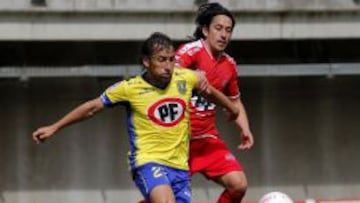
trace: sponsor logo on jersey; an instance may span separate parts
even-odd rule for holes
[[[186,92],[186,81],[184,80],[181,80],[177,81],[177,88],[180,94],[185,94]]]
[[[207,111],[211,110],[211,111],[215,109],[216,107],[216,105],[215,104],[210,102],[203,97],[196,94],[193,94],[192,98],[191,99],[191,103],[193,107],[197,109],[197,111]]]
[[[186,104],[184,100],[177,98],[166,98],[158,101],[151,105],[148,109],[148,115],[151,120],[155,123],[161,126],[167,127],[171,127],[176,125],[183,120],[185,113],[186,108]]]

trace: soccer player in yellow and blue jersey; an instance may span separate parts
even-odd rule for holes
[[[191,203],[190,179],[188,171],[189,139],[189,110],[188,106],[193,90],[198,90],[207,98],[225,107],[231,114],[234,120],[238,115],[238,110],[225,96],[207,83],[205,76],[192,70],[175,67],[175,51],[171,40],[166,35],[159,33],[154,33],[142,44],[142,60],[145,70],[143,74],[115,84],[110,87],[99,97],[86,102],[77,107],[58,121],[50,125],[37,129],[32,135],[34,140],[38,143],[52,136],[59,130],[68,125],[90,117],[104,108],[119,104],[126,106],[128,115],[127,121],[130,144],[129,162],[134,181],[147,201],[153,203],[167,202],[174,203]]]

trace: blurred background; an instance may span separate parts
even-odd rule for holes
[[[82,203],[127,203],[139,201],[141,197],[130,177],[126,161],[127,150],[129,149],[124,110],[119,108],[104,111],[91,120],[66,128],[51,140],[42,145],[35,145],[31,140],[31,132],[40,126],[51,123],[83,101],[99,96],[110,84],[140,72],[138,53],[142,41],[154,31],[160,31],[169,35],[178,44],[185,42],[195,29],[194,18],[198,5],[209,1],[203,0],[0,0],[0,203]],[[281,190],[296,200],[317,199],[339,200],[348,199],[360,199],[360,163],[359,159],[360,133],[360,1],[354,0],[218,0],[232,11],[237,21],[232,40],[227,52],[234,57],[238,64],[240,87],[255,139],[255,147],[247,152],[236,151],[236,147],[240,141],[238,133],[232,124],[219,117],[218,125],[227,144],[243,165],[248,176],[249,186],[245,201],[255,201],[268,191]],[[223,189],[199,175],[194,175],[193,180],[193,202],[214,201]]]

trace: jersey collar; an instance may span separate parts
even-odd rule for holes
[[[200,39],[201,42],[210,58],[215,61],[220,61],[220,59],[224,56],[224,52],[222,52],[220,53],[218,58],[217,59],[213,56],[208,47],[204,41],[204,39]]]

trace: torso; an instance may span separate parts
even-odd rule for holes
[[[196,70],[204,71],[210,84],[231,98],[235,98],[239,97],[239,91],[237,81],[237,75],[236,64],[233,59],[224,53],[217,59],[212,56],[205,47],[202,40],[196,41],[185,44],[178,49],[176,54],[178,65],[180,66]],[[197,136],[209,134],[218,136],[218,131],[216,127],[215,116],[215,104],[209,102],[204,98],[194,94],[191,100],[191,106],[192,112],[190,116],[191,124],[191,136]]]
[[[128,130],[131,148],[129,154],[129,160],[131,168],[136,168],[147,163],[154,162],[166,165],[175,168],[187,170],[189,131],[189,117],[187,107],[191,96],[192,90],[197,82],[197,76],[191,71],[175,68],[172,79],[168,86],[164,89],[159,89],[149,84],[140,76],[121,82],[105,91],[102,97],[107,98],[110,102],[110,104],[123,103],[127,106],[128,116]]]

